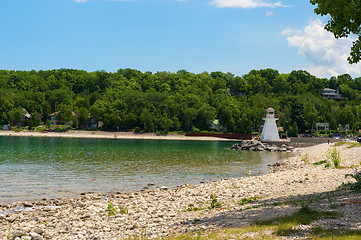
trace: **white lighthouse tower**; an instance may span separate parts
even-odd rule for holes
[[[277,127],[276,122],[278,119],[276,115],[275,114],[275,110],[271,107],[267,109],[267,113],[264,119],[263,117],[263,120],[265,120],[261,136],[261,141],[264,142],[275,142],[280,141],[280,140]]]

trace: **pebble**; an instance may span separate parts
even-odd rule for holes
[[[125,193],[114,195],[103,195],[96,193],[84,193],[77,199],[72,198],[56,199],[46,199],[42,201],[21,204],[5,205],[0,205],[0,233],[7,233],[10,229],[15,239],[22,239],[26,231],[31,238],[36,240],[41,239],[131,239],[136,235],[146,233],[147,238],[164,237],[185,232],[212,229],[216,230],[223,227],[235,227],[241,224],[248,225],[258,219],[267,219],[281,216],[282,210],[287,209],[286,213],[290,213],[300,207],[289,205],[282,207],[278,204],[274,206],[270,203],[277,201],[281,202],[291,198],[297,199],[310,196],[310,193],[323,193],[327,194],[332,191],[345,180],[345,174],[354,173],[355,169],[347,168],[340,169],[328,168],[305,163],[302,159],[302,154],[308,153],[310,161],[316,162],[324,158],[328,145],[307,148],[297,156],[291,157],[272,167],[272,172],[266,175],[234,179],[225,179],[198,185],[185,184],[174,189],[169,189],[165,185],[158,188],[153,188],[143,192]],[[325,219],[322,226],[327,226],[331,228],[337,228],[351,227],[360,230],[361,215],[357,214],[349,214],[360,212],[360,204],[344,204],[351,198],[347,195],[339,197],[336,211],[341,211],[346,218],[337,222],[333,219]],[[357,156],[361,155],[361,148],[345,149],[341,151],[343,166],[360,165]],[[270,205],[246,210],[251,206],[257,206],[257,201],[240,206],[237,202],[248,197],[262,197],[261,201]],[[32,205],[33,211],[14,212],[8,210],[19,206]],[[221,203],[221,208],[210,208],[211,195],[215,196],[217,201]],[[115,216],[109,216],[107,206],[111,201],[116,211]],[[328,197],[319,207],[329,207]],[[129,213],[120,213],[120,206]],[[186,211],[198,207],[199,211]],[[255,215],[247,211],[257,211]],[[148,186],[154,186],[149,182]]]

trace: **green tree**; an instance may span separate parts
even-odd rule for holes
[[[191,127],[192,127],[192,123],[195,118],[197,113],[195,109],[191,108],[188,108],[184,110],[183,119],[185,125],[185,129],[186,131],[190,131]]]
[[[77,111],[79,124],[80,124],[82,128],[83,127],[85,128],[87,124],[87,122],[89,115],[89,111],[88,109],[84,107],[80,107]]]
[[[57,119],[60,123],[65,124],[69,123],[70,121],[75,120],[74,116],[73,115],[72,107],[68,105],[63,104],[58,107],[59,111],[57,115],[56,116]]]
[[[170,119],[166,116],[165,115],[161,118],[160,125],[161,129],[165,132],[163,133],[168,133],[170,128],[171,127],[173,123],[172,119]]]
[[[298,127],[296,122],[295,120],[290,128],[289,126],[288,135],[290,137],[297,137],[298,135]]]
[[[148,111],[148,109],[144,109],[140,116],[140,119],[143,124],[144,128],[145,131],[148,132],[152,131],[154,126],[154,118],[153,114]]]
[[[10,110],[7,114],[8,118],[8,121],[12,124],[17,123],[15,122],[20,122],[21,118],[22,120],[23,114],[22,109],[20,106],[19,108]]]
[[[309,0],[314,5],[318,6],[314,9],[315,13],[322,16],[327,15],[331,16],[325,27],[326,30],[333,33],[336,38],[341,38],[348,37],[352,34],[358,35],[358,39],[353,42],[353,46],[351,48],[351,52],[348,58],[349,63],[356,63],[360,61],[361,57],[361,2],[358,0],[355,1],[343,0],[336,1],[332,0]]]

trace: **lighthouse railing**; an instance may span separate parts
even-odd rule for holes
[[[277,118],[280,116],[277,114],[266,114],[265,113],[264,118]]]

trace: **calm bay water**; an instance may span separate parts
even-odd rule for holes
[[[6,203],[36,199],[77,195],[82,192],[92,191],[106,193],[119,191],[123,192],[138,191],[145,187],[149,183],[154,183],[155,187],[164,185],[168,187],[174,187],[186,183],[196,183],[224,178],[242,177],[247,176],[249,171],[258,171],[263,174],[268,172],[267,164],[273,164],[288,155],[279,153],[234,151],[226,149],[233,145],[233,142],[215,141],[134,140],[108,139],[54,138],[20,137],[0,137],[0,203]]]

